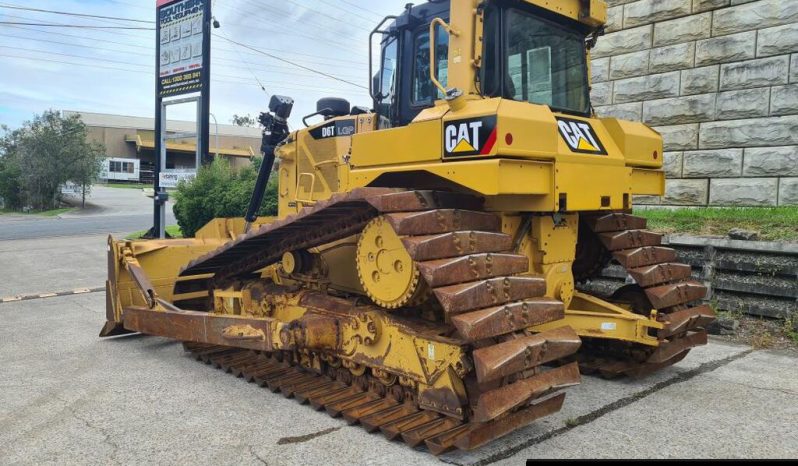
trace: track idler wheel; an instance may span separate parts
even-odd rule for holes
[[[428,294],[426,285],[415,263],[406,249],[400,237],[384,217],[374,218],[364,229],[358,241],[356,259],[358,275],[361,285],[371,300],[378,305],[387,309],[395,309],[410,305],[419,305]]]

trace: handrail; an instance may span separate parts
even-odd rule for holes
[[[447,89],[441,84],[437,78],[437,65],[435,53],[437,42],[435,35],[436,26],[439,25],[447,31],[451,35],[458,37],[460,32],[454,29],[442,19],[437,16],[430,24],[429,41],[430,39],[430,75],[432,83],[441,91],[442,95],[447,96]]]

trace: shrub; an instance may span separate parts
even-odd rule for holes
[[[193,237],[195,233],[213,219],[243,217],[246,213],[256,183],[258,172],[262,159],[255,159],[252,166],[236,170],[231,167],[228,161],[218,157],[213,163],[201,169],[194,181],[181,183],[178,187],[175,196],[174,214],[185,237]],[[262,205],[258,212],[258,216],[270,216],[277,215],[277,188],[276,181],[273,177],[268,184]]]

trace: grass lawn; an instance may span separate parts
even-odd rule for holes
[[[166,229],[167,234],[174,238],[182,238],[183,236],[179,226],[167,226]],[[129,240],[137,240],[142,238],[146,234],[148,230],[142,230],[129,235],[124,239]]]
[[[45,211],[39,211],[21,212],[10,210],[4,209],[0,210],[0,215],[8,214],[19,215],[29,215],[36,216],[53,217],[64,214],[70,212],[74,210],[74,208],[61,208]]]
[[[110,183],[108,184],[100,184],[99,186],[111,188],[122,189],[143,189],[152,186],[147,184],[127,183]]]
[[[648,219],[648,227],[652,230],[667,234],[685,234],[726,236],[730,230],[736,228],[758,232],[761,240],[772,241],[798,241],[798,206],[786,206],[769,208],[719,208],[645,209],[636,209],[635,214]]]

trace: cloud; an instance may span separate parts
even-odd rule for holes
[[[0,122],[13,127],[49,108],[143,116],[154,115],[154,31],[114,31],[0,26]],[[368,82],[368,33],[382,18],[352,2],[336,0],[232,0],[216,2],[214,14],[223,26],[218,32],[232,39],[284,58],[366,86]],[[349,99],[353,104],[371,106],[366,90],[317,75],[214,38],[212,63],[211,110],[221,123],[230,121],[233,114],[257,114],[267,108],[268,98],[256,83],[256,78],[272,93],[292,96],[296,102],[292,126],[299,127],[302,115],[315,112],[315,103],[320,97],[337,96]],[[36,2],[34,8],[149,20],[155,19],[154,1],[124,0],[56,1]],[[0,20],[105,25],[121,23],[15,10],[0,9]],[[368,3],[368,10],[387,14],[399,14],[406,0],[382,0]],[[193,119],[193,111],[187,109],[170,112],[170,118]],[[20,6],[30,5],[17,1]]]

